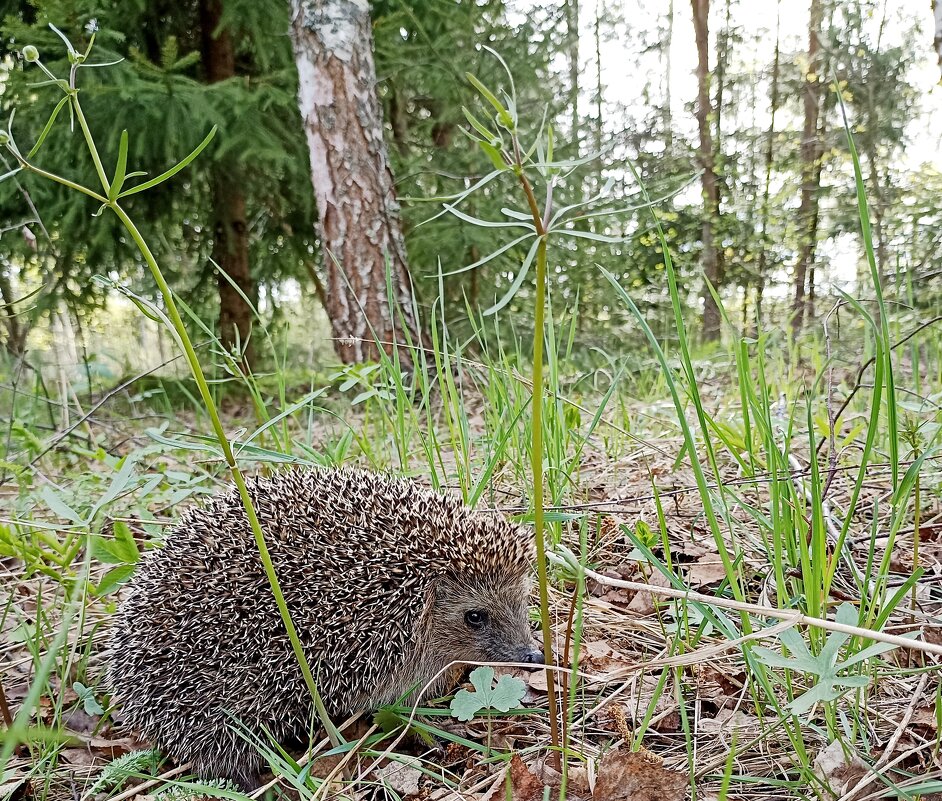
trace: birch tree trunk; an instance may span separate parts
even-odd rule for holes
[[[318,229],[325,266],[327,307],[335,338],[335,350],[346,364],[378,357],[374,336],[390,354],[395,343],[404,344],[407,332],[413,343],[421,343],[417,324],[396,196],[384,138],[381,108],[377,97],[370,14],[368,0],[292,0],[291,34],[299,77],[299,103],[310,153],[311,176],[319,215]],[[407,351],[400,350],[400,360],[407,366],[412,365]],[[388,284],[394,303],[389,304]]]
[[[716,245],[716,230],[719,214],[719,189],[715,169],[714,144],[711,129],[711,119],[713,112],[710,94],[709,57],[709,0],[691,0],[698,58],[696,72],[698,83],[697,117],[699,133],[699,159],[702,169],[702,194],[704,207],[702,225],[702,259],[705,276],[718,290],[721,283],[720,263]],[[707,341],[717,341],[720,335],[720,315],[719,310],[708,288],[704,287],[702,298],[704,306],[703,327],[703,338]]]

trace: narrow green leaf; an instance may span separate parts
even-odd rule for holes
[[[508,168],[499,150],[489,142],[479,141],[479,147],[483,150],[490,160],[495,168],[503,171]]]
[[[128,132],[125,128],[121,134],[120,139],[118,156],[114,174],[108,196],[111,201],[115,200],[118,196],[126,179],[126,174],[128,151]]]
[[[62,108],[67,104],[71,96],[65,95],[55,107],[48,120],[44,128],[33,147],[25,157],[28,162],[38,151],[50,132],[57,117]]]
[[[465,75],[467,79],[477,90],[494,108],[497,111],[499,123],[508,130],[514,130],[514,122],[509,112],[493,92],[492,92],[478,79],[471,72],[466,72]]]
[[[40,492],[40,496],[52,512],[61,518],[69,520],[75,523],[83,523],[85,522],[81,515],[67,504],[49,485],[44,485]]]
[[[200,144],[186,157],[176,165],[155,178],[133,187],[119,195],[118,198],[125,197],[147,190],[168,180],[191,163],[206,147],[214,137],[217,130],[217,126],[213,126],[213,128]]]
[[[484,316],[490,316],[495,314],[504,308],[516,294],[529,272],[530,267],[533,261],[543,237],[537,237],[518,271],[514,281],[506,294],[495,304],[487,309],[483,313]]]
[[[462,106],[462,111],[469,123],[486,141],[491,142],[498,138],[497,135],[492,132],[477,119],[467,107]]]
[[[94,594],[98,596],[104,596],[114,591],[122,584],[129,580],[133,574],[136,566],[132,564],[124,564],[116,567],[108,571],[103,577],[101,581],[95,589]]]

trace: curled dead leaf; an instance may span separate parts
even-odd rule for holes
[[[507,792],[508,782],[510,786],[510,801],[539,801],[543,798],[544,786],[543,782],[530,771],[518,754],[514,753],[504,779],[487,797],[484,801],[505,801],[508,797]]]
[[[606,753],[599,765],[593,795],[594,801],[619,801],[624,798],[633,801],[684,801],[689,785],[687,773],[666,769],[657,757],[647,751],[633,752],[623,748]]]

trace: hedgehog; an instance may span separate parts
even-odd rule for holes
[[[415,703],[444,695],[459,681],[464,669],[450,663],[491,662],[542,663],[544,658],[528,618],[533,544],[523,529],[497,514],[471,510],[454,497],[433,492],[407,479],[393,479],[353,469],[294,469],[249,481],[249,489],[284,596],[327,714],[334,718],[401,701]],[[145,554],[128,586],[113,622],[106,680],[125,723],[178,762],[188,761],[200,777],[231,779],[246,789],[257,785],[265,765],[254,742],[304,743],[316,720],[313,703],[281,619],[239,495],[233,489],[185,512],[162,546]]]

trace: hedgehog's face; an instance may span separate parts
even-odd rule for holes
[[[533,634],[528,615],[530,582],[526,575],[494,577],[487,581],[463,579],[459,576],[446,576],[437,583],[431,617],[432,647],[444,665],[451,661],[543,663],[543,653]]]

